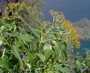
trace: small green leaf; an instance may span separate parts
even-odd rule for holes
[[[34,39],[32,35],[26,34],[21,34],[17,36],[18,38],[24,41],[28,42],[32,42],[33,38]]]
[[[40,60],[44,62],[45,60],[45,56],[42,54],[36,54],[40,59]]]

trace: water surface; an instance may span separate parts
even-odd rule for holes
[[[90,0],[44,0],[44,4],[45,2],[44,6],[43,13],[44,11],[45,19],[50,20],[51,20],[51,17],[49,13],[49,10],[52,9],[60,11],[64,11],[63,12],[65,15],[66,19],[71,20],[69,21],[73,22],[77,21],[83,18],[87,18],[90,19]]]

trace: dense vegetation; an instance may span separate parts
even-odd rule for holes
[[[34,28],[38,28],[38,25],[33,21],[31,17],[34,17],[35,18],[41,23],[44,18],[42,10],[43,5],[43,1],[41,0],[0,0],[0,17],[2,17],[4,11],[6,6],[10,3],[15,3],[24,1],[26,4],[26,5],[30,6],[28,9],[28,13],[26,9],[23,9],[22,13],[21,11],[20,13],[21,17],[28,23],[31,25],[29,26],[32,26]],[[28,29],[28,27],[23,24],[26,29]],[[29,16],[30,16],[30,17],[29,18]]]
[[[27,17],[31,19],[39,26],[37,29],[34,28],[21,17],[22,15],[20,14],[23,9],[26,10],[27,13],[30,13],[29,9],[34,7],[28,6],[23,2],[21,3],[10,3],[6,8],[3,16],[0,20],[0,24],[2,24],[2,26],[0,28],[0,67],[0,73],[90,73],[90,54],[88,50],[87,53],[82,56],[78,56],[77,52],[75,52],[75,49],[80,47],[79,36],[77,33],[76,29],[73,26],[70,21],[66,20],[63,13],[57,11],[51,10],[50,12],[51,16],[52,14],[53,20],[52,22],[46,21],[42,23],[40,23],[36,18],[32,18],[34,17],[30,15]],[[69,53],[70,49],[72,49],[74,50],[73,55]],[[28,30],[24,28],[23,24],[27,26],[30,29]],[[36,6],[34,10],[35,14],[37,11]],[[41,26],[42,24],[43,26],[43,27]]]

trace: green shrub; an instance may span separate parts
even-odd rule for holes
[[[2,47],[2,49],[0,52],[0,72],[3,73],[70,73],[71,71],[75,71],[74,69],[81,64],[80,61],[77,61],[77,56],[72,56],[68,51],[69,49],[74,48],[79,48],[80,44],[81,43],[77,40],[79,39],[78,35],[76,31],[72,25],[68,20],[66,20],[63,14],[56,11],[56,12],[52,10],[50,12],[53,17],[53,21],[52,23],[48,22],[47,21],[43,23],[43,29],[40,25],[42,24],[38,22],[37,19],[33,18],[31,19],[40,26],[39,27],[38,29],[32,28],[26,21],[21,18],[19,14],[23,7],[26,8],[24,3],[12,3],[11,5],[10,3],[6,9],[5,14],[0,20],[0,22],[2,25],[0,28],[0,47]],[[23,26],[22,24],[24,24],[28,26],[29,28],[29,30],[26,30]],[[80,68],[79,70],[79,71],[81,72]]]

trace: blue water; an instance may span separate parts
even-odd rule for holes
[[[44,7],[43,11],[45,16],[45,19],[50,20],[51,20],[51,17],[49,13],[49,10],[52,9],[56,10],[61,11],[63,12],[66,18],[67,19],[71,21],[72,22],[74,22],[80,20],[81,18],[85,18],[85,17],[89,19],[90,19],[90,0],[44,0]]]
[[[66,18],[67,19],[71,21],[71,22],[75,22],[78,21],[83,18],[87,18],[90,19],[90,0],[44,0],[44,6],[43,11],[45,16],[45,20],[52,20],[52,18],[50,14],[49,15],[49,10],[52,9],[56,10],[57,11],[62,11],[64,14]],[[90,49],[90,41],[81,41],[81,46],[79,50],[76,50],[80,52],[80,55],[84,53],[86,51],[85,48],[86,48]]]
[[[87,49],[90,50],[90,41],[81,41],[81,45],[79,49],[76,50],[81,53],[78,54],[81,55],[85,52],[86,52]]]

